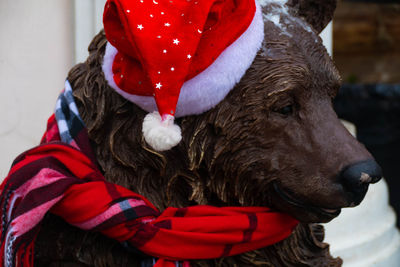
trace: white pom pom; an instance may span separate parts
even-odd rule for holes
[[[166,115],[163,121],[158,112],[154,112],[146,115],[143,122],[142,132],[146,141],[151,147],[157,151],[165,151],[170,149],[178,144],[182,139],[180,127],[174,123],[174,117],[170,115]]]

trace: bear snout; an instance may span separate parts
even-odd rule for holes
[[[381,168],[374,159],[369,159],[364,161],[363,161],[352,164],[344,168],[339,174],[339,180],[343,185],[344,189],[348,195],[350,206],[354,206],[359,204],[363,199],[368,189],[369,184],[378,182],[382,177],[382,172]]]

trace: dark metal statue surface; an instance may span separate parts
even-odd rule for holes
[[[199,204],[222,206],[267,206],[290,214],[302,222],[288,239],[269,247],[237,256],[212,260],[192,261],[192,266],[341,266],[341,259],[330,256],[328,244],[323,243],[324,229],[315,223],[328,222],[339,214],[341,208],[358,205],[363,198],[370,183],[378,179],[374,172],[375,163],[367,150],[352,137],[342,125],[332,108],[332,101],[341,85],[340,77],[318,35],[332,17],[336,2],[332,0],[290,0],[285,8],[274,1],[264,1],[265,39],[262,47],[250,68],[240,82],[220,104],[211,110],[200,115],[186,117],[176,120],[182,130],[183,139],[177,147],[162,153],[156,152],[147,146],[141,135],[141,123],[146,112],[124,99],[108,87],[100,68],[107,40],[103,33],[98,34],[89,47],[90,55],[87,61],[74,67],[68,75],[82,117],[86,124],[99,166],[108,180],[126,187],[145,196],[161,210],[169,206],[182,207]],[[50,215],[44,225],[37,241],[35,255],[38,266],[140,266],[141,253],[126,250],[116,242],[98,234],[80,231]],[[363,179],[354,174],[354,167],[363,168],[367,174]]]

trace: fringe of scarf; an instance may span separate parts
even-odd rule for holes
[[[134,247],[149,255],[159,259],[154,266],[176,266],[175,261],[185,261],[195,259],[209,259],[230,256],[261,248],[278,242],[289,236],[298,222],[290,216],[262,207],[230,207],[196,206],[184,208],[168,208],[161,213],[144,197],[118,185],[106,181],[104,177],[97,167],[95,158],[91,149],[86,129],[74,101],[70,85],[67,81],[63,92],[57,102],[55,114],[49,118],[47,130],[40,145],[20,155],[14,162],[8,176],[0,187],[1,226],[0,249],[0,261],[5,267],[34,266],[34,243],[44,216],[49,212],[56,214],[72,225],[88,231],[97,231],[109,237]]]

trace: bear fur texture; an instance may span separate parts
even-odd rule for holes
[[[146,112],[123,98],[108,86],[101,69],[106,42],[103,31],[95,37],[89,48],[90,55],[86,62],[75,66],[68,75],[80,113],[86,125],[99,166],[107,180],[123,186],[143,195],[161,210],[169,206],[180,207],[201,204],[220,206],[267,206],[290,214],[302,222],[290,237],[280,243],[258,250],[231,257],[212,260],[192,261],[191,266],[341,266],[341,259],[331,257],[328,244],[323,243],[324,233],[323,227],[315,223],[329,221],[338,215],[341,208],[359,204],[366,192],[361,192],[359,197],[349,194],[337,179],[338,173],[348,165],[369,159],[371,155],[344,129],[333,110],[331,102],[340,86],[340,77],[318,35],[332,17],[336,1],[316,0],[312,1],[290,0],[285,7],[278,1],[264,0],[263,5],[265,24],[265,40],[252,65],[242,79],[223,101],[209,111],[197,116],[189,116],[175,120],[182,130],[182,140],[179,145],[168,151],[158,152],[151,149],[142,138],[141,125]],[[85,232],[72,227],[49,214],[36,243],[35,257],[38,266],[140,266],[140,260],[145,257],[137,251],[127,251],[118,243],[96,233]]]

